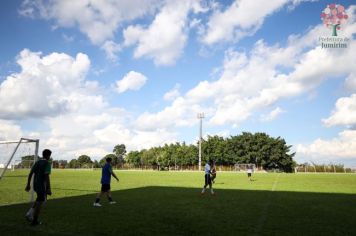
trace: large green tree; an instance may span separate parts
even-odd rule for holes
[[[293,158],[296,153],[290,153],[291,146],[286,144],[285,140],[279,137],[274,138],[264,133],[257,133],[253,134],[248,132],[243,132],[242,134],[225,138],[216,135],[207,137],[202,143],[202,153],[203,163],[213,159],[219,165],[233,165],[237,163],[253,163],[266,169],[277,168],[287,172],[292,172],[295,165]],[[171,144],[166,144],[161,147],[154,147],[138,151],[129,152],[126,157],[127,162],[135,166],[155,166],[159,165],[161,168],[177,166],[177,167],[194,165],[198,165],[198,150],[197,145],[189,145],[179,142]],[[125,150],[121,146],[117,145],[117,150]]]
[[[87,165],[92,163],[92,162],[91,158],[87,155],[80,155],[77,160],[77,162],[81,165]]]
[[[116,156],[115,162],[115,166],[122,166],[124,164],[125,160],[126,150],[126,146],[123,144],[119,144],[114,147],[113,152]]]
[[[69,163],[69,165],[68,163],[69,168],[80,168],[80,163],[77,163],[79,162],[75,159],[72,159]]]
[[[132,151],[127,154],[126,159],[127,162],[135,167],[140,167],[141,165],[141,152],[137,151]]]

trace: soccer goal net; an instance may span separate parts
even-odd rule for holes
[[[0,141],[0,179],[2,179],[7,171],[15,170],[18,169],[31,168],[33,164],[38,158],[39,139],[32,139],[22,138],[17,141]]]
[[[235,164],[235,171],[247,171],[249,169],[255,170],[256,169],[256,165],[254,164]]]

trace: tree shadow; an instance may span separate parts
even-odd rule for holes
[[[59,235],[196,235],[356,235],[356,226],[353,219],[356,214],[356,196],[352,194],[266,191],[217,189],[215,195],[200,194],[201,189],[195,188],[165,187],[152,186],[140,188],[114,191],[112,196],[118,203],[114,205],[109,205],[106,198],[101,200],[103,207],[92,207],[95,198],[95,194],[86,195],[49,200],[46,204],[41,216],[44,224],[35,228],[28,226],[23,217],[30,204],[21,204],[4,206],[0,207],[0,219],[1,235],[46,235],[50,234]]]

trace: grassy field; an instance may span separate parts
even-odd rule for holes
[[[216,196],[208,194],[200,195],[203,179],[203,173],[189,172],[117,171],[121,182],[112,182],[113,197],[119,204],[109,205],[106,199],[102,199],[103,207],[95,209],[92,205],[96,194],[100,187],[100,171],[84,170],[54,170],[51,176],[53,195],[46,204],[41,216],[43,224],[37,227],[30,227],[24,218],[24,214],[29,207],[29,194],[24,191],[28,171],[7,172],[6,176],[0,181],[0,235],[7,235],[356,235],[355,217],[356,213],[356,175],[348,174],[276,174],[255,173],[253,181],[249,181],[244,173],[219,173],[215,186]]]

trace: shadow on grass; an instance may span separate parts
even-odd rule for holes
[[[0,219],[1,235],[122,235],[356,235],[356,227],[354,218],[356,214],[356,196],[349,194],[255,191],[241,190],[227,190],[219,189],[214,197],[207,193],[201,197],[200,189],[194,188],[162,187],[151,187],[114,191],[112,196],[118,203],[114,205],[109,205],[106,199],[102,199],[102,207],[94,208],[92,205],[96,194],[94,194],[50,200],[46,204],[41,216],[44,224],[34,228],[29,227],[23,217],[30,204],[23,204],[4,206],[0,207]]]

